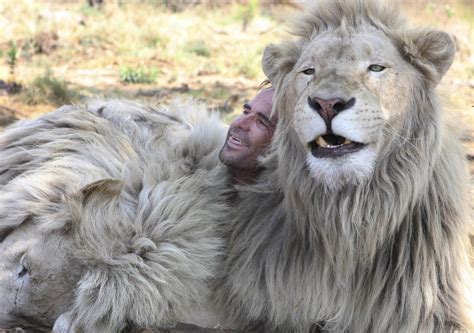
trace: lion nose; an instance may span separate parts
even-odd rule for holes
[[[308,102],[309,106],[317,112],[322,117],[326,124],[329,130],[332,119],[339,113],[352,107],[355,103],[355,98],[352,98],[347,101],[341,98],[325,99],[318,97],[308,97]]]

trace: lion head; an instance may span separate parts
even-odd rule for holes
[[[61,167],[57,164],[49,172],[35,173],[31,172],[23,178],[11,182],[0,189],[0,223],[0,327],[7,328],[21,327],[38,331],[49,331],[56,318],[73,303],[76,284],[80,277],[81,265],[74,252],[71,234],[57,228],[44,228],[45,224],[63,225],[70,219],[66,211],[65,194],[82,181],[72,171],[61,173]]]
[[[431,30],[409,30],[399,29],[405,24],[395,9],[374,3],[367,7],[360,2],[339,1],[333,5],[306,8],[306,12],[295,24],[296,35],[300,37],[297,41],[266,47],[263,59],[263,69],[280,93],[276,104],[284,123],[289,125],[290,135],[297,138],[299,154],[303,154],[308,170],[314,179],[330,187],[335,187],[348,183],[360,184],[370,179],[387,146],[401,139],[418,135],[415,131],[432,126],[437,113],[429,110],[414,110],[414,106],[431,98],[432,89],[439,81],[452,63],[455,50],[452,40],[446,32]]]
[[[0,301],[0,325],[4,328],[22,327],[36,332],[49,331],[55,319],[73,302],[75,285],[79,278],[78,262],[72,256],[70,243],[62,237],[56,234],[43,234],[34,226],[32,222],[28,222],[11,232],[0,245],[0,293],[2,297]]]

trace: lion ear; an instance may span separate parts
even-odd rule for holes
[[[111,179],[103,179],[88,184],[76,191],[72,193],[65,195],[61,201],[55,204],[50,204],[43,208],[42,212],[38,212],[36,217],[41,230],[48,231],[59,230],[64,233],[72,232],[79,224],[83,223],[84,209],[91,209],[95,211],[102,207],[108,207],[113,200],[118,198],[121,192],[122,184],[121,180]]]
[[[82,204],[84,206],[91,201],[100,200],[106,201],[113,198],[116,198],[121,192],[123,184],[122,181],[115,179],[103,179],[88,184],[83,187],[76,193],[76,197]]]
[[[456,48],[452,38],[448,33],[441,31],[426,29],[425,29],[412,32],[408,38],[409,42],[405,44],[405,51],[411,62],[423,72],[428,79],[436,84],[439,82],[450,67],[453,62]]]
[[[294,42],[289,42],[277,45],[273,44],[269,44],[265,49],[263,54],[262,63],[263,72],[268,78],[272,84],[276,83],[275,81],[279,73],[287,74],[291,71],[299,58],[300,54],[300,48],[298,44]]]

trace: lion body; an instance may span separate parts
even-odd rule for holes
[[[267,169],[256,184],[242,192],[235,222],[229,230],[226,276],[218,288],[218,298],[235,320],[249,325],[263,325],[265,331],[306,332],[317,330],[359,332],[440,332],[472,329],[469,300],[468,221],[465,213],[467,174],[465,157],[454,131],[445,122],[434,89],[453,59],[454,47],[446,33],[427,30],[408,30],[396,9],[373,2],[351,1],[330,1],[307,7],[296,19],[297,40],[267,48],[263,60],[264,70],[276,88],[275,109],[280,119],[271,152],[264,162]],[[332,118],[332,133],[363,144],[363,149],[336,158],[315,156],[313,150],[315,138],[326,133],[327,125],[307,101],[316,98],[354,100],[353,106]]]
[[[92,104],[86,108],[68,106],[33,121],[19,122],[0,135],[0,252],[0,327],[33,327],[37,330],[50,328],[56,319],[55,331],[119,332],[127,325],[154,328],[173,326],[178,321],[186,321],[196,309],[205,308],[208,297],[208,286],[221,259],[223,242],[218,233],[219,225],[230,219],[227,199],[232,193],[226,172],[218,162],[217,155],[225,136],[225,128],[217,118],[209,116],[203,107],[191,103],[176,105],[160,110],[128,102],[109,101]],[[213,326],[218,324],[217,319],[210,317]]]

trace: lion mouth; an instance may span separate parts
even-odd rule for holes
[[[352,141],[344,137],[332,134],[326,134],[317,137],[317,138],[309,143],[309,147],[313,156],[321,158],[324,157],[338,157],[347,154],[355,152],[361,149],[366,145],[358,142]]]

